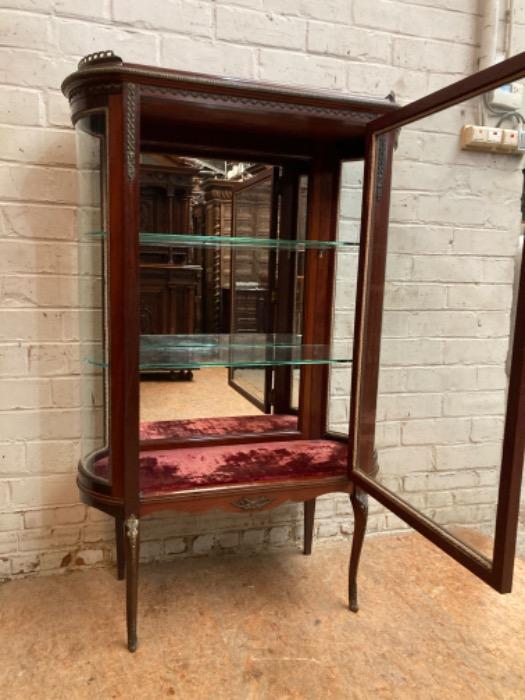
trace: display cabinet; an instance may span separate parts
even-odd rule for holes
[[[497,342],[509,348],[487,361],[481,356],[488,343],[466,311],[455,334],[482,341],[451,346],[442,319],[477,290],[463,258],[439,257],[449,287],[444,292],[420,271],[421,253],[436,253],[440,221],[472,231],[468,197],[461,194],[472,178],[456,142],[445,138],[424,173],[416,167],[425,157],[428,142],[453,133],[436,127],[433,118],[502,84],[524,77],[524,53],[401,108],[392,101],[246,82],[124,63],[109,50],[85,57],[63,84],[78,136],[80,313],[82,368],[82,453],[77,479],[83,501],[115,517],[118,577],[126,579],[128,648],[136,650],[137,593],[141,519],[161,509],[198,513],[219,508],[235,513],[260,512],[288,502],[304,502],[304,553],[311,553],[316,497],[333,491],[349,494],[355,518],[348,579],[349,609],[357,611],[357,573],[367,518],[368,493],[499,592],[511,591],[525,431],[525,289],[523,267],[515,275]],[[489,481],[489,468],[478,450],[471,416],[464,446],[455,425],[466,421],[450,408],[456,386],[443,381],[419,397],[422,385],[475,362],[490,370],[499,361],[507,381],[502,393],[500,451],[490,472],[494,498],[494,530],[488,535],[492,552],[446,522],[435,493],[452,503],[465,483],[465,469],[436,491],[436,480],[455,471],[443,465],[453,454],[442,450],[451,430],[463,460],[479,458],[475,486]],[[207,273],[192,283],[192,302],[175,295],[174,305],[156,301],[151,279],[144,276],[144,261],[167,250],[205,267]],[[163,171],[161,181],[185,177],[179,214],[158,215],[158,189],[153,188],[151,163],[162,156],[184,164],[186,174]],[[341,174],[348,185],[348,167],[364,163],[362,207],[353,224],[337,225],[349,202],[340,196]],[[142,372],[193,372],[193,381],[170,385],[141,382]],[[502,287],[509,265],[492,268],[490,256],[474,269]],[[396,449],[402,453],[402,476],[391,473],[392,453],[384,450],[395,431],[403,431]],[[206,334],[197,323],[176,321],[201,296]],[[479,389],[480,371],[462,378],[464,389]],[[476,219],[478,253],[489,216]],[[346,401],[346,430],[332,408]],[[455,308],[451,300],[463,273],[468,275]],[[391,183],[404,195],[390,211]],[[446,197],[432,195],[440,177],[448,188]],[[451,158],[458,158],[456,171],[441,158],[449,144]],[[146,294],[158,323],[145,320]],[[482,401],[485,416],[487,397],[480,393],[468,399]],[[418,351],[418,361],[407,362],[408,354]]]

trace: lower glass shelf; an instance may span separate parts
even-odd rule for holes
[[[359,245],[354,241],[342,240],[332,241],[310,240],[301,239],[295,240],[269,238],[267,234],[248,236],[207,235],[174,233],[139,232],[139,241],[142,246],[185,248],[260,248],[292,251],[321,250],[355,249]],[[87,239],[103,239],[107,237],[106,231],[86,231]]]
[[[302,335],[245,333],[239,334],[152,335],[142,335],[140,339],[140,370],[180,370],[214,366],[239,367],[295,366],[313,364],[331,364],[350,363],[352,359],[352,345],[350,340],[336,341],[330,345],[314,344],[302,344]],[[98,359],[95,352],[86,358],[86,363],[99,367],[107,366],[104,362]]]

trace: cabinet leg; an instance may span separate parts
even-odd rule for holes
[[[130,652],[134,652],[137,647],[137,605],[138,583],[138,568],[140,543],[139,538],[139,520],[135,515],[131,515],[125,520],[126,543],[126,605],[128,648]]]
[[[315,498],[304,502],[304,544],[303,553],[306,555],[310,555],[312,550],[312,546],[314,522],[316,499]]]
[[[124,580],[125,570],[125,551],[124,528],[124,519],[120,517],[115,517],[115,533],[116,543],[117,565],[117,580]]]
[[[368,495],[361,489],[355,486],[350,498],[354,514],[354,530],[352,546],[349,569],[349,607],[351,611],[357,612],[359,608],[358,604],[357,581],[357,575],[368,516]]]

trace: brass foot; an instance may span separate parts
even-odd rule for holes
[[[139,539],[139,520],[135,515],[130,515],[125,522],[126,544],[126,610],[127,620],[128,650],[133,653],[137,647],[137,605],[138,583]]]
[[[356,581],[349,584],[349,608],[351,612],[357,613],[359,609],[358,600],[357,585]]]

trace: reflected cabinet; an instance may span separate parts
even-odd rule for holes
[[[115,518],[118,578],[126,580],[128,649],[136,650],[138,570],[142,518],[158,511],[258,513],[293,501],[304,505],[304,554],[311,554],[317,496],[337,492],[349,497],[355,514],[348,583],[349,608],[357,612],[357,573],[367,521],[368,494],[500,593],[510,592],[516,541],[525,432],[525,283],[520,250],[522,176],[519,156],[460,150],[460,126],[476,122],[480,98],[498,86],[524,79],[524,53],[400,108],[394,101],[233,80],[125,63],[109,50],[85,57],[63,84],[77,132],[82,450],[77,479],[83,501]]]

